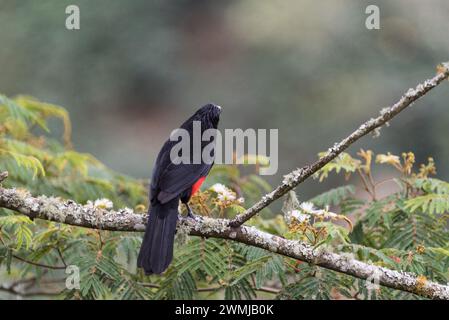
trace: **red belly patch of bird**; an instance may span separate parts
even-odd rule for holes
[[[206,177],[201,177],[201,178],[197,180],[197,182],[193,184],[191,191],[191,196],[193,196],[200,188]]]

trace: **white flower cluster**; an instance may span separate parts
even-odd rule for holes
[[[300,223],[308,222],[310,218],[310,215],[318,216],[318,217],[334,219],[338,218],[338,215],[334,213],[329,211],[329,207],[327,205],[325,209],[318,209],[314,207],[313,203],[309,202],[303,202],[302,204],[301,202],[299,209],[301,210],[292,210],[291,212],[291,216],[293,217]]]
[[[299,210],[292,210],[291,212],[291,216],[296,219],[299,223],[304,223],[309,221],[310,217],[308,215],[304,214]]]
[[[101,209],[112,209],[113,207],[113,202],[110,200],[106,198],[101,198],[103,199],[98,199],[93,202],[89,200],[87,203],[87,206]]]
[[[309,202],[304,202],[300,204],[300,207],[303,212],[308,213],[313,213],[315,211],[313,203]]]
[[[228,188],[224,185],[219,183],[216,183],[209,189],[213,191],[218,194],[217,195],[218,200],[225,202],[229,202],[237,200],[240,204],[244,202],[244,198],[239,198],[237,199],[236,193]]]

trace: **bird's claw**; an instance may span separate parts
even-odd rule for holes
[[[187,218],[193,219],[194,221],[198,221],[196,222],[202,221],[202,216],[194,214],[192,213],[194,212],[190,212],[187,214]]]
[[[190,210],[189,212],[188,210],[187,217],[189,218],[196,219],[196,215]]]
[[[202,220],[201,216],[197,215],[195,215],[189,205],[186,204],[187,210],[187,218],[188,218],[192,219],[196,221],[200,221]]]

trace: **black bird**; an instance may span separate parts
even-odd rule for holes
[[[188,217],[194,217],[188,203],[191,197],[200,187],[213,165],[214,151],[210,152],[212,161],[204,161],[201,155],[196,154],[200,159],[200,163],[193,162],[195,155],[193,145],[193,122],[198,120],[201,124],[201,135],[205,130],[217,128],[221,111],[221,107],[214,104],[208,104],[202,107],[179,127],[185,129],[190,135],[190,163],[174,164],[170,158],[171,150],[179,141],[166,140],[154,164],[150,187],[150,205],[148,222],[136,265],[143,268],[146,274],[160,274],[167,269],[173,258],[173,248],[178,212],[179,200],[188,207]],[[208,145],[215,142],[216,137],[212,137],[210,141],[204,141],[198,142],[201,147],[197,152],[202,151]]]

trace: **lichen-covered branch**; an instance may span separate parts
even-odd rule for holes
[[[413,293],[434,299],[449,299],[449,287],[429,281],[422,277],[418,277],[412,274],[372,265],[356,260],[344,255],[330,252],[320,249],[314,249],[310,246],[301,242],[287,239],[261,231],[253,227],[246,226],[230,227],[228,219],[214,219],[205,217],[198,220],[186,218],[181,218],[178,225],[179,232],[185,232],[195,236],[221,238],[243,243],[296,259],[304,261],[362,279],[377,279],[379,284],[392,288]],[[0,187],[0,207],[10,209],[32,218],[36,218],[89,228],[117,231],[141,231],[145,230],[146,216],[135,213],[129,209],[115,211],[96,208],[91,205],[81,205],[73,201],[44,196],[33,197],[29,192],[17,189],[5,189]]]
[[[236,227],[241,225],[258,213],[273,202],[281,197],[304,181],[318,171],[335,158],[342,152],[359,139],[369,133],[374,131],[384,125],[402,111],[443,81],[449,77],[449,62],[441,64],[437,75],[416,86],[416,88],[411,88],[393,105],[387,108],[382,109],[378,118],[372,118],[364,123],[355,131],[329,149],[326,155],[322,157],[312,164],[295,170],[284,176],[283,182],[271,192],[266,195],[259,201],[242,213],[231,220],[231,226]]]

